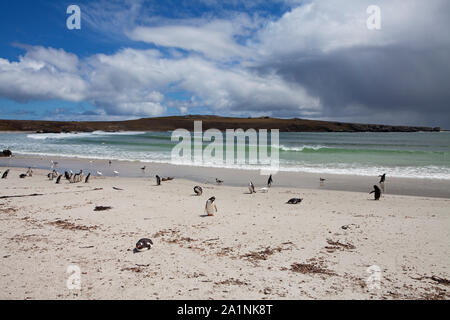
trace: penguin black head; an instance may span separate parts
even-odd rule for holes
[[[214,196],[208,199],[209,200],[212,202],[214,202],[216,198]]]

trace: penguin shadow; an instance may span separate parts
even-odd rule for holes
[[[204,218],[209,217],[213,217],[207,214],[203,214],[198,216]]]

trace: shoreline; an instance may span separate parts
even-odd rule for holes
[[[105,176],[114,176],[113,171],[118,170],[120,176],[153,179],[156,174],[162,176],[171,176],[199,183],[214,184],[216,177],[224,181],[224,185],[246,187],[251,180],[256,188],[265,187],[268,176],[260,174],[260,170],[209,167],[185,165],[178,165],[163,163],[135,161],[114,160],[110,167],[108,161],[91,158],[76,158],[61,156],[57,157],[22,155],[17,155],[11,158],[0,158],[0,166],[2,172],[5,167],[21,169],[31,167],[35,169],[51,170],[50,160],[58,162],[57,170],[62,171],[68,170],[90,172],[94,176],[98,170]],[[300,172],[279,171],[274,177],[275,185],[282,187],[303,188],[322,190],[329,190],[355,192],[369,192],[374,184],[378,184],[379,178],[374,176],[331,174],[324,174]],[[405,178],[390,177],[387,172],[386,194],[390,194],[427,197],[450,198],[450,180],[441,179]],[[143,166],[147,167],[145,173],[139,169]],[[326,178],[324,183],[319,183],[319,178]]]

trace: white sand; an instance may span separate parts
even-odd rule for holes
[[[204,193],[201,197],[194,196],[193,188],[196,183],[177,179],[157,187],[153,179],[133,178],[92,178],[90,183],[70,184],[63,179],[60,186],[48,180],[44,171],[37,171],[32,178],[19,179],[18,174],[27,171],[13,167],[7,180],[0,180],[0,196],[40,194],[44,195],[0,199],[0,260],[0,299],[411,299],[446,299],[450,298],[449,285],[435,280],[450,278],[450,199],[386,195],[376,202],[366,193],[272,187],[268,193],[249,194],[246,187],[203,185]],[[81,270],[81,290],[69,290],[66,285],[69,265],[78,265]],[[366,283],[368,266],[377,265],[381,271],[380,289],[370,289]],[[133,253],[134,244],[142,237],[150,237],[155,245],[149,252]],[[215,195],[218,212],[214,217],[203,217],[206,199]],[[301,204],[289,205],[284,202],[293,197],[305,198]],[[93,212],[94,206],[112,206],[112,210]],[[292,264],[305,264],[293,270]],[[113,186],[125,189],[119,192]]]

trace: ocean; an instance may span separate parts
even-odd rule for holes
[[[307,133],[303,132],[287,133],[281,132],[279,136],[279,147],[280,171],[376,176],[386,172],[392,177],[430,178],[450,180],[450,132],[383,133]],[[57,133],[53,134],[15,133],[0,133],[0,149],[10,149],[16,154],[50,156],[59,156],[95,159],[128,160],[146,162],[171,163],[171,151],[178,142],[171,141],[171,132],[119,132],[113,133],[97,131],[90,133]],[[243,164],[232,168],[251,169],[261,169],[259,165]],[[224,166],[211,163],[203,163],[202,166]],[[251,148],[256,146],[246,146]]]

